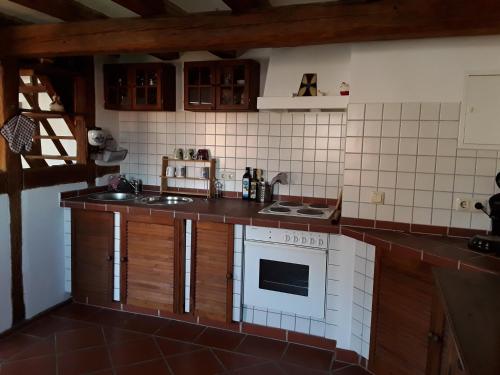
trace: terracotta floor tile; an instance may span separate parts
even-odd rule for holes
[[[19,353],[13,356],[10,360],[18,360],[31,358],[35,357],[46,356],[50,356],[55,355],[55,339],[53,336],[49,338],[41,340],[33,344],[25,346],[27,347]]]
[[[111,364],[109,360],[109,356],[106,348],[103,347],[87,349],[66,353],[58,357],[58,375],[73,375],[99,371],[111,368]]]
[[[131,341],[140,339],[144,339],[148,337],[147,335],[141,333],[129,331],[114,327],[108,327],[106,325],[103,329],[107,344],[115,344],[115,343]]]
[[[338,370],[345,367],[350,366],[352,366],[352,364],[350,363],[341,362],[337,361],[334,361],[332,366],[332,370]]]
[[[54,356],[47,356],[45,357],[39,357],[10,362],[2,364],[0,371],[1,375],[26,375],[30,374],[43,375],[56,375],[56,360]]]
[[[196,340],[195,342],[202,345],[224,349],[228,350],[232,350],[236,348],[246,335],[230,331],[212,328],[207,328]]]
[[[40,339],[22,334],[16,333],[0,340],[0,361],[8,359],[19,353],[27,348],[27,347],[40,341]]]
[[[269,361],[266,359],[260,358],[244,354],[236,353],[228,351],[214,350],[214,352],[217,357],[222,363],[227,370],[234,370],[246,367],[254,366]]]
[[[52,316],[46,316],[36,320],[32,323],[22,330],[22,332],[31,335],[41,337],[47,337],[58,332],[77,329],[80,328],[91,327],[92,325],[83,321],[74,320]]]
[[[160,329],[161,327],[170,322],[168,319],[164,319],[155,317],[137,315],[132,319],[127,321],[122,327],[122,328],[143,333],[152,334]]]
[[[111,326],[116,327],[122,327],[126,325],[129,320],[135,319],[135,314],[127,313],[126,312],[110,310],[106,309],[102,309],[102,310],[90,316],[85,320],[93,323]]]
[[[293,364],[282,362],[278,364],[279,368],[287,375],[330,375],[330,371],[325,371],[313,369],[309,367],[305,367],[299,366]]]
[[[273,362],[263,364],[238,370],[236,370],[228,373],[234,375],[286,375],[286,373],[281,370],[277,364]],[[306,375],[307,373],[303,374]]]
[[[61,353],[90,347],[105,346],[104,338],[101,327],[93,327],[80,329],[56,333],[56,348],[58,353]]]
[[[202,347],[197,345],[175,340],[167,339],[168,338],[155,337],[156,340],[160,349],[166,357],[182,353],[186,353],[202,349]]]
[[[187,323],[176,321],[172,321],[165,325],[155,334],[159,336],[167,337],[183,341],[192,341],[206,328],[199,325]]]
[[[161,354],[153,338],[149,337],[146,339],[126,342],[115,344],[109,347],[110,353],[114,366],[123,366],[135,363],[161,358]]]
[[[174,375],[195,375],[199,374],[208,375],[214,375],[223,372],[224,370],[215,357],[209,350],[205,349],[203,350],[184,354],[167,358],[167,362],[174,373]]]
[[[86,320],[91,318],[95,314],[101,311],[102,309],[97,307],[91,306],[75,303],[70,303],[72,304],[65,305],[53,311],[51,315],[73,319],[78,320]]]
[[[371,373],[364,369],[359,366],[353,366],[355,365],[346,367],[343,368],[338,370],[334,370],[332,374],[337,375],[371,375]]]
[[[288,347],[286,352],[282,359],[283,361],[292,363],[297,365],[316,369],[325,371],[329,370],[331,365],[333,354],[332,352],[324,350],[314,348],[291,343]]]
[[[254,336],[247,336],[240,345],[237,350],[239,352],[248,354],[260,357],[276,360],[280,359],[287,346],[285,342]]]
[[[126,367],[116,368],[116,375],[170,375],[170,372],[167,366],[163,360],[157,360],[149,362],[141,363]]]

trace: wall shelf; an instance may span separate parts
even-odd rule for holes
[[[298,97],[258,97],[257,102],[257,108],[260,110],[323,110],[337,111],[346,111],[349,101],[349,96],[304,96]]]

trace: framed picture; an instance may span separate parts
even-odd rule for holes
[[[313,73],[305,73],[307,74],[303,74],[303,75],[299,89],[298,94],[298,96],[317,96],[317,74]]]

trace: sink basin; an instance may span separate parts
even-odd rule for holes
[[[129,193],[108,192],[105,192],[101,193],[96,193],[89,195],[89,199],[93,200],[102,201],[129,201],[134,200],[138,197],[136,195]]]
[[[185,204],[193,202],[193,199],[186,197],[185,197],[167,195],[165,196],[156,196],[146,197],[141,199],[141,203],[147,204],[150,205],[170,205]]]

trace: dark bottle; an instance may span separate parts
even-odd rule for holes
[[[256,200],[257,198],[257,190],[258,184],[257,173],[257,169],[254,168],[253,171],[253,176],[250,183],[250,200]]]
[[[250,198],[251,178],[250,167],[246,167],[246,170],[244,176],[243,174],[242,183],[242,199],[247,200],[251,199]]]

